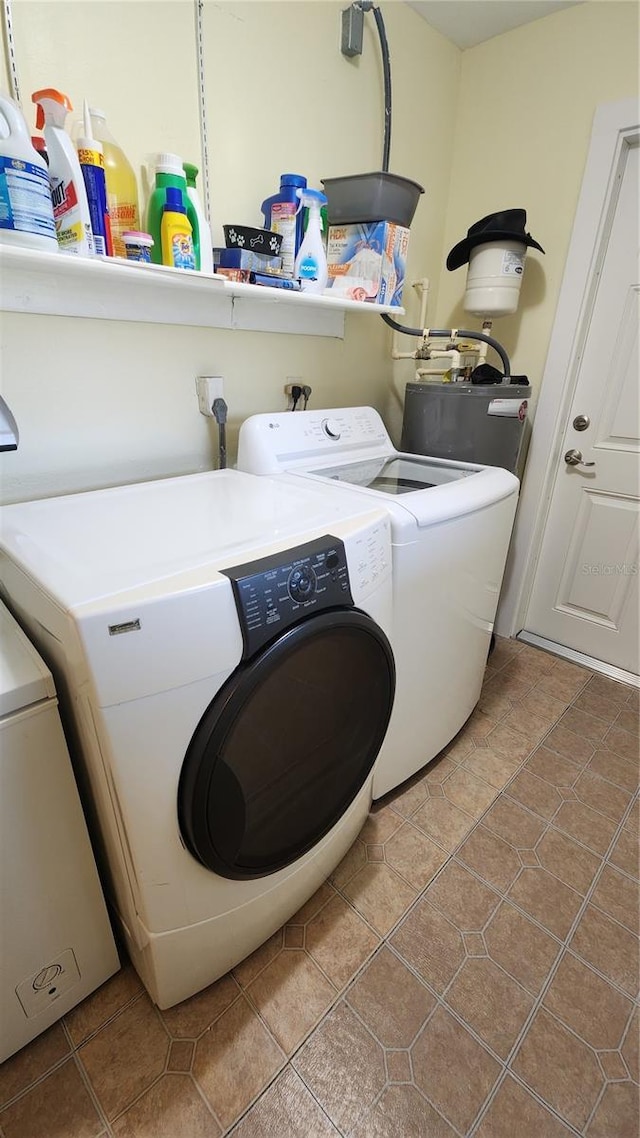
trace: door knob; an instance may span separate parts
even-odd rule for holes
[[[588,462],[584,462],[582,452],[576,449],[570,449],[565,453],[564,458],[565,463],[570,466],[576,466],[580,465],[586,467],[591,467],[595,466],[595,461]]]
[[[590,419],[588,416],[580,414],[574,418],[573,422],[573,426],[576,431],[585,431],[590,425]]]

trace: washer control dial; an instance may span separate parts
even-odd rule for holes
[[[324,432],[330,439],[337,440],[341,438],[341,430],[340,425],[335,419],[327,418],[322,421],[322,428]]]
[[[296,566],[291,572],[288,579],[288,590],[291,597],[294,601],[301,603],[307,601],[312,597],[316,589],[316,575],[313,569],[306,564],[301,566]]]

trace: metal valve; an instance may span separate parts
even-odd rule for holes
[[[565,463],[570,466],[576,466],[580,465],[586,467],[591,467],[595,466],[595,461],[587,462],[583,461],[583,456],[581,451],[572,448],[565,453],[564,458]]]

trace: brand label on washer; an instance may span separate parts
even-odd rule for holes
[[[524,270],[525,250],[521,252],[517,252],[505,249],[503,252],[501,271],[501,275],[510,276],[522,276]]]

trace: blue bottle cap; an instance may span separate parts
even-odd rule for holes
[[[181,189],[177,187],[166,187],[165,194],[165,199],[164,210],[175,212],[187,213],[183,202],[183,198]]]
[[[307,188],[307,179],[303,176],[291,173],[281,174],[280,182],[281,186],[290,186],[303,188]]]

